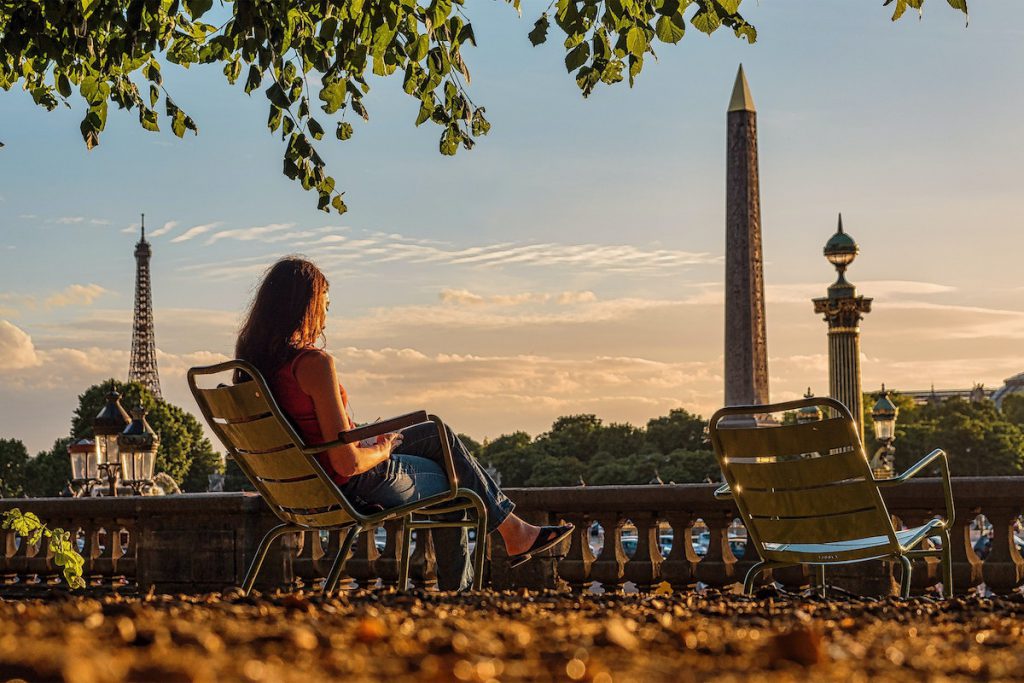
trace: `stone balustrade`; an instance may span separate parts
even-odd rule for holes
[[[487,570],[492,588],[568,588],[572,590],[647,590],[666,581],[676,591],[692,590],[700,584],[723,590],[737,585],[757,558],[753,550],[738,557],[734,505],[713,499],[713,485],[683,485],[508,489],[520,515],[536,523],[574,522],[577,531],[558,552],[511,570],[500,542],[490,544]],[[59,526],[79,537],[90,586],[132,591],[193,592],[219,590],[239,583],[261,537],[277,521],[256,494],[226,493],[150,497],[0,500],[0,510],[16,507],[32,511],[51,526]],[[1009,593],[1024,584],[1024,561],[1013,540],[1013,527],[1024,506],[1024,477],[972,477],[953,480],[957,512],[953,536],[954,582],[958,594],[983,584],[994,593]],[[325,577],[339,548],[338,533],[309,532],[286,537],[270,553],[258,585],[265,588],[304,585],[315,589]],[[387,524],[381,532],[362,534],[345,571],[350,580],[363,587],[397,585],[401,537],[397,524]],[[1,531],[5,551],[0,557],[0,593],[30,590],[59,582],[59,573],[46,549],[16,540],[13,532]],[[919,479],[884,492],[892,513],[904,524],[913,525],[943,511],[942,489],[938,479]],[[888,591],[892,583],[891,569],[883,562],[848,565],[836,575],[836,583],[867,591]],[[435,583],[435,549],[428,533],[417,529],[410,578],[419,587]],[[995,529],[990,552],[984,561],[975,553],[970,525],[978,514],[985,514]],[[935,559],[916,560],[914,589],[921,592],[939,582],[941,574]],[[788,568],[767,577],[792,590],[809,586],[810,575],[799,568]],[[589,531],[595,521],[603,532],[603,543],[595,556]],[[707,551],[699,555],[694,546],[697,533],[707,531]],[[623,530],[629,527],[628,544],[636,549],[627,555]]]

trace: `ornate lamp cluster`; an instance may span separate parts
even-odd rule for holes
[[[156,453],[159,446],[160,439],[145,419],[146,412],[140,405],[133,408],[131,417],[121,405],[119,392],[111,391],[106,398],[106,403],[93,420],[93,440],[83,439],[69,446],[68,450],[72,468],[72,482],[76,496],[89,496],[94,486],[106,482],[109,496],[116,496],[119,482],[131,487],[135,494],[140,494],[143,487],[152,484]]]

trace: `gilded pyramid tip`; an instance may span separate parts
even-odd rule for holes
[[[756,111],[742,64],[740,64],[737,74],[729,105],[727,112],[740,111],[747,111],[754,112]]]

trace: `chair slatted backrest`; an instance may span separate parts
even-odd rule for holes
[[[313,456],[302,451],[306,448],[297,432],[278,407],[265,381],[257,370],[246,362],[236,360],[205,367],[191,368],[188,374],[189,386],[207,422],[245,474],[275,512],[283,521],[314,527],[336,527],[352,522],[353,517],[350,505]],[[251,377],[252,381],[209,388],[199,388],[197,377],[230,373],[239,368]]]
[[[721,467],[751,538],[767,560],[778,545],[838,542],[885,536],[894,550],[899,547],[888,511],[875,483],[854,423],[849,413],[840,402],[826,398],[813,398],[775,405],[726,408],[719,411],[711,418],[710,433]],[[718,421],[736,415],[755,416],[797,409],[813,404],[833,411],[837,416],[808,423],[778,426],[734,427]]]

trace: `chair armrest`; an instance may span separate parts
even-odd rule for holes
[[[718,500],[731,500],[733,497],[729,484],[725,483],[718,487],[714,492],[714,497]]]
[[[353,443],[369,438],[399,430],[417,424],[428,421],[429,419],[426,411],[421,410],[369,424],[364,426],[340,432],[336,440],[308,447],[303,450],[308,454],[315,454],[336,446]]]
[[[947,454],[941,449],[936,449],[896,477],[885,479],[875,480],[876,485],[881,488],[896,486],[904,483],[915,476],[931,463],[938,460],[942,471],[942,481],[944,492],[946,511],[945,528],[950,528],[954,520],[955,512],[950,479],[950,473]]]

